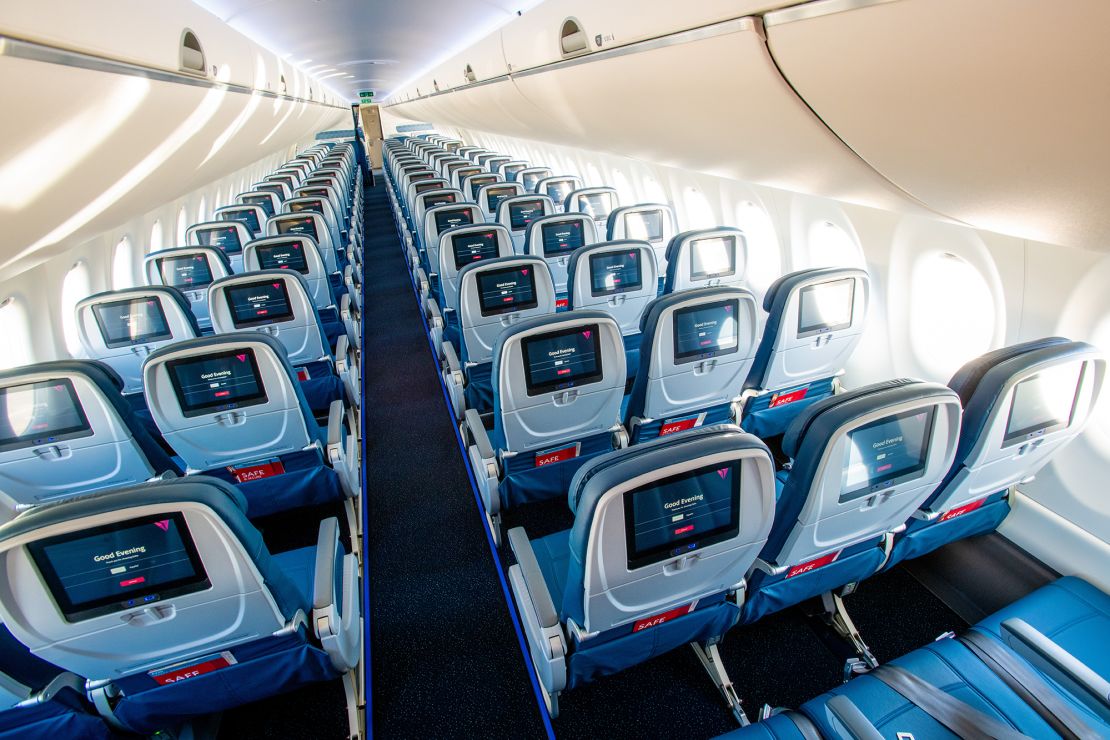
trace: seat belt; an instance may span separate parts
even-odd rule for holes
[[[1031,740],[1031,738],[897,666],[883,665],[867,674],[876,678],[904,697],[954,734],[965,740]]]
[[[820,732],[814,723],[805,715],[799,712],[788,712],[787,716],[793,723],[804,740],[823,740]]]
[[[958,638],[967,647],[992,671],[1016,693],[1062,737],[1066,740],[1087,740],[1101,737],[1060,695],[1037,673],[996,639],[973,629]]]

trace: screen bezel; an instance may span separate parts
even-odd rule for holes
[[[241,239],[237,228],[233,229],[238,246],[237,248],[229,249],[222,245],[202,242],[203,246],[217,249],[229,256],[242,253],[243,245],[243,240]],[[207,227],[197,227],[195,232],[198,239],[203,239],[202,234],[206,236],[211,233],[226,228],[224,227],[205,226]],[[229,223],[236,224],[241,222],[236,220]]]
[[[310,215],[304,216],[293,214],[282,214],[292,218],[279,219],[277,225],[278,235],[284,236],[291,235],[297,235],[308,236],[319,242],[319,233],[316,227],[316,219],[312,218],[312,214],[316,214],[316,211],[301,211],[300,213]],[[294,231],[290,229],[289,225],[295,221],[307,221],[311,226],[311,233],[307,233],[303,231]]]
[[[739,349],[739,298],[729,298],[718,301],[702,303],[677,309],[672,313],[672,362],[676,365],[684,364],[736,353]],[[710,309],[723,309],[726,305],[731,305],[736,323],[736,343],[732,348],[718,349],[704,352],[698,351],[680,353],[678,348],[679,322],[679,316]]]
[[[309,266],[304,242],[300,243],[302,260],[305,265],[303,269],[297,267],[279,266],[266,266],[263,261],[264,250],[275,250],[283,248],[283,243],[260,244],[255,247],[256,252],[260,269],[266,270],[271,269],[290,269],[304,275],[309,275],[311,271]],[[291,244],[297,240],[291,239],[286,243]]]
[[[479,263],[487,259],[496,258],[499,252],[499,239],[496,231],[492,231],[487,234],[492,240],[493,255],[469,261],[464,264],[460,264],[459,257],[459,248],[457,242],[458,240],[476,236],[485,237],[487,233],[461,234],[455,234],[451,235],[451,250],[456,272],[467,265]]]
[[[622,494],[625,519],[626,568],[631,571],[727,541],[739,535],[740,521],[741,461],[733,460],[726,463],[712,464],[640,485]],[[729,524],[703,533],[695,533],[663,545],[641,551],[635,548],[635,520],[633,502],[635,495],[669,482],[679,482],[704,475],[716,475],[717,471],[728,467],[732,476],[730,496],[731,515]]]
[[[168,320],[160,299],[154,296],[131,298],[108,302],[95,304],[91,306],[94,319],[98,326],[105,346],[111,349],[133,346],[152,342],[170,340],[173,336]],[[166,328],[165,332],[157,332],[145,334],[135,338],[126,340],[110,340],[103,318],[100,313],[101,309],[117,308],[127,306],[129,310],[131,305],[137,303],[146,303],[152,301],[155,305],[155,309],[161,320],[162,324]]]
[[[571,254],[577,249],[585,245],[585,235],[583,229],[583,225],[581,219],[570,218],[540,223],[540,240],[544,258],[555,258]],[[547,234],[548,229],[557,229],[568,225],[573,226],[577,226],[580,238],[582,243],[569,249],[554,251],[549,251],[547,245],[548,241]]]
[[[844,435],[845,447],[841,465],[846,465],[850,454],[852,435],[882,425],[898,421],[924,413],[929,414],[925,424],[922,442],[924,449],[923,459],[913,468],[901,471],[893,471],[854,489],[840,492],[837,503],[847,503],[892,488],[897,485],[922,477],[928,468],[931,455],[931,441],[938,408],[934,405],[927,409],[917,408],[882,417],[855,428]]]
[[[138,604],[128,605],[127,601],[136,602],[151,594],[157,598],[142,603],[153,603],[209,589],[212,585],[185,520],[183,512],[173,512],[148,515],[34,541],[26,545],[30,559],[45,583],[50,595],[66,622],[74,623],[132,608]],[[156,522],[167,519],[174,521],[194,571],[193,577],[171,581],[151,589],[133,591],[124,600],[117,596],[100,598],[77,606],[69,598],[58,574],[45,551],[47,547]]]
[[[209,279],[207,282],[184,285],[178,285],[167,280],[164,265],[168,261],[195,260],[197,255],[195,253],[191,255],[172,255],[164,257],[156,258],[156,264],[164,285],[177,288],[183,291],[197,291],[206,290],[216,279],[213,273],[212,266],[206,254],[200,252],[200,256],[204,257],[205,265],[209,273]]]
[[[1075,386],[1070,409],[1065,421],[1047,424],[1039,424],[1016,430],[1011,429],[1017,398],[1017,390],[1022,384],[1039,379],[1043,371],[1035,373],[1014,384],[1010,391],[1010,404],[1007,416],[1007,421],[1003,436],[1002,447],[1004,448],[1023,443],[1031,439],[1042,437],[1047,434],[1068,428],[1074,419],[1079,397],[1079,393],[1086,368],[1086,362],[1080,362],[1076,378]]]
[[[574,326],[564,329],[528,336],[521,340],[521,356],[524,368],[526,392],[529,397],[535,396],[554,391],[560,391],[597,383],[604,379],[604,366],[601,349],[600,324]],[[536,343],[583,332],[592,331],[590,341],[592,342],[596,363],[596,372],[570,380],[555,380],[539,383],[533,382],[532,367],[528,360],[529,348]]]
[[[166,370],[180,410],[184,417],[191,418],[207,415],[213,412],[264,404],[269,401],[262,379],[259,365],[253,349],[249,347],[244,347],[210,355],[194,355],[168,360],[166,364]],[[180,386],[176,371],[179,366],[200,362],[234,357],[239,354],[247,354],[250,358],[250,364],[255,382],[259,389],[257,394],[229,402],[214,401],[197,405],[192,405],[187,409],[184,397],[184,392]]]
[[[475,276],[475,285],[477,290],[480,312],[483,317],[487,317],[531,309],[538,307],[538,288],[535,278],[534,265],[528,274],[525,278],[531,282],[533,300],[522,304],[514,304],[510,306],[501,306],[487,309],[483,299],[482,278],[495,279],[499,276],[514,273],[519,274],[525,266],[514,266],[492,270],[479,271]]]
[[[259,280],[248,283],[237,283],[226,286],[223,291],[225,302],[234,326],[238,329],[287,322],[295,319],[296,315],[288,286],[284,279],[276,279],[280,292],[283,294],[288,311],[284,313],[268,315],[264,318],[244,319],[237,318],[232,295],[232,291],[249,291],[253,288],[264,286],[273,286],[276,280]]]
[[[709,236],[690,240],[690,280],[708,280],[735,275],[737,258],[737,244],[735,235],[726,235],[722,236]],[[727,247],[729,256],[729,269],[718,272],[695,272],[695,250],[699,242],[706,241],[725,241],[731,248]]]
[[[799,291],[798,307],[797,338],[801,339],[850,328],[854,320],[854,305],[856,285],[856,281],[852,276],[813,284],[802,287]],[[802,305],[806,295],[811,294],[817,289],[845,282],[850,282],[849,301],[849,313],[847,321],[835,325],[821,324],[803,325],[803,314]]]
[[[9,391],[13,389],[20,389],[30,386],[32,392],[40,386],[47,386],[64,385],[72,403],[81,421],[78,425],[64,428],[48,434],[32,433],[16,436],[4,441],[0,441],[0,452],[5,452],[23,449],[36,446],[36,440],[55,442],[82,438],[94,435],[93,431],[72,382],[69,378],[58,378],[10,385],[0,388],[0,397],[6,397]]]
[[[616,249],[593,253],[589,255],[588,271],[590,284],[591,297],[597,297],[627,293],[643,289],[643,272],[644,256],[643,251],[637,248],[633,248],[638,264],[639,279],[637,283],[609,289],[596,290],[594,282],[595,263],[607,257],[617,254],[624,254],[629,251],[625,249]]]
[[[536,220],[544,215],[544,201],[542,198],[534,197],[514,202],[510,202],[506,207],[509,215],[510,229],[513,231],[524,231]],[[535,210],[541,212],[518,226],[516,218],[514,214],[514,207],[522,206],[528,204],[534,204]]]

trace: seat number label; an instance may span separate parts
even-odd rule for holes
[[[267,463],[241,468],[227,467],[228,472],[232,475],[237,483],[243,483],[262,479],[285,473],[284,465],[279,461],[275,460]]]
[[[566,460],[576,458],[579,453],[579,446],[576,444],[570,446],[551,451],[536,453],[535,460],[535,467],[539,467]]]
[[[985,503],[986,499],[979,499],[979,500],[951,509],[943,514],[938,521],[942,522],[950,520],[975,510],[981,507]]]
[[[698,425],[699,417],[692,417],[690,418],[673,421],[666,421],[660,426],[659,436],[661,437],[678,432],[685,431],[693,428]]]
[[[167,685],[192,678],[224,668],[237,663],[235,657],[228,651],[224,651],[217,654],[211,654],[195,660],[176,664],[148,672],[149,676],[160,685]]]
[[[768,408],[774,408],[792,403],[804,399],[808,391],[808,387],[804,387],[787,393],[772,395]]]
[[[810,572],[830,564],[838,558],[840,551],[836,551],[807,562],[791,567],[787,573],[786,578],[790,578]]]
[[[695,604],[688,604],[651,617],[639,620],[634,623],[632,631],[637,632],[654,627],[681,616],[688,614],[693,608]]]

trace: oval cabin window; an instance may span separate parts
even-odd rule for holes
[[[79,356],[81,348],[75,310],[78,302],[91,294],[88,266],[83,262],[77,262],[66,275],[63,281],[61,293],[61,320],[66,348],[71,356]]]
[[[917,360],[940,381],[945,381],[964,363],[989,350],[994,336],[997,318],[994,298],[987,280],[972,264],[951,253],[935,251],[921,255],[912,268],[909,301],[909,321],[910,343]]]

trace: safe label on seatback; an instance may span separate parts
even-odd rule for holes
[[[979,500],[951,509],[943,514],[938,521],[942,522],[950,520],[975,510],[981,507],[985,503],[986,499],[979,499]]]
[[[835,562],[841,552],[836,552],[830,553],[810,561],[791,567],[787,573],[785,578],[790,578],[810,572]]]
[[[774,408],[792,403],[804,399],[808,391],[808,387],[804,387],[787,393],[773,395],[769,403],[769,408]]]
[[[286,473],[284,467],[280,460],[275,460],[264,463],[247,467],[237,468],[227,465],[227,470],[234,478],[237,483],[243,483],[262,479]]]
[[[638,621],[633,624],[633,633],[657,626],[681,616],[683,616],[691,612],[697,602],[695,602]]]
[[[159,685],[167,685],[215,671],[238,663],[230,651],[223,651],[217,654],[213,654],[175,664],[159,669],[149,671],[148,675]]]
[[[573,445],[553,450],[544,451],[536,453],[535,460],[535,467],[539,467],[566,460],[576,458],[579,453],[579,445],[576,443]]]

